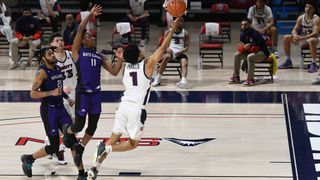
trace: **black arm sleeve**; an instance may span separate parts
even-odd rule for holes
[[[64,99],[68,99],[70,97],[63,91],[62,90],[62,95]]]

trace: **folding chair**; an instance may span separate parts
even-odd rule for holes
[[[256,78],[263,77],[270,77],[272,84],[273,82],[273,69],[274,63],[272,58],[270,57],[269,57],[264,60],[265,61],[259,62],[255,62],[254,75],[254,77],[258,77]]]
[[[199,54],[198,67],[201,68],[203,63],[221,63],[221,68],[223,68],[223,48],[224,38],[221,32],[221,28],[219,26],[219,30],[218,34],[214,35],[207,35],[206,30],[206,25],[202,25],[201,28],[199,35]],[[217,59],[219,60],[214,60]]]
[[[228,17],[228,16],[230,13],[230,9],[228,4],[224,3],[214,3],[213,5],[212,3],[211,10],[210,8],[211,13],[216,14],[220,16]],[[228,21],[217,21],[217,23],[219,23],[222,30],[222,33],[225,37],[226,35],[226,41],[227,39],[230,44],[231,42],[231,23]]]
[[[5,36],[0,32],[0,48],[1,52],[0,50],[0,55],[4,55],[7,56],[8,54],[10,44],[7,40]]]
[[[175,59],[172,60],[168,62],[165,70],[162,75],[165,76],[179,76],[180,78],[182,77],[181,72],[181,66],[179,62]],[[160,38],[159,37],[158,47],[161,46],[162,43],[165,37],[164,33],[163,32]],[[157,64],[157,66],[158,72],[162,61],[162,60]]]
[[[138,41],[142,39],[142,29],[141,25],[137,22],[133,22],[135,23],[132,23],[133,27],[134,27],[136,36],[135,36],[133,40],[136,41]],[[146,32],[146,41],[148,42],[150,40],[149,31],[149,23],[147,19]]]

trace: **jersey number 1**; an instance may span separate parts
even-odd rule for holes
[[[130,77],[132,77],[133,86],[137,86],[138,85],[137,76],[137,72],[131,72],[129,73]]]

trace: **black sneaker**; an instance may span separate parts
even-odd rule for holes
[[[82,157],[84,149],[84,147],[79,143],[73,145],[73,149],[75,150],[74,162],[77,167],[79,167],[82,161]]]
[[[34,161],[28,161],[27,158],[27,154],[26,156],[25,154],[21,156],[22,166],[22,167],[24,174],[28,177],[32,177],[32,166]]]
[[[97,178],[98,170],[94,167],[92,167],[89,171],[88,169],[87,176],[88,174],[87,180],[96,180]]]
[[[88,175],[86,171],[83,175],[78,175],[77,180],[87,180]]]

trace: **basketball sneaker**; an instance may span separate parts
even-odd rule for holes
[[[63,139],[62,137],[63,143],[67,148],[71,148],[74,144],[75,143],[77,143],[77,140],[74,134],[70,134],[67,132],[67,128],[68,129],[70,125],[69,124],[65,124],[65,126],[64,124],[62,128],[63,134]]]
[[[187,82],[183,82],[179,81],[181,82],[176,83],[176,86],[182,89],[188,89],[188,83]]]
[[[228,82],[228,84],[239,84],[240,82],[240,77],[239,76],[234,74],[230,79]]]
[[[86,171],[83,175],[78,175],[77,180],[87,180],[88,175]]]
[[[99,159],[107,153],[106,150],[105,144],[101,141],[97,143],[95,155],[94,160],[95,158],[95,163],[97,163]]]
[[[312,85],[320,85],[320,77],[319,75],[316,79],[311,82]]]
[[[286,59],[286,61],[279,65],[278,68],[281,69],[286,69],[293,68],[292,62],[291,59]]]
[[[28,177],[32,177],[32,166],[34,161],[33,160],[29,160],[27,159],[28,155],[25,154],[21,156],[22,166],[23,171],[26,176]]]
[[[318,71],[318,68],[316,63],[314,62],[312,62],[309,66],[308,72],[310,73],[314,73]]]
[[[98,170],[94,167],[92,167],[92,168],[88,170],[87,174],[88,174],[87,180],[96,180],[97,178]]]
[[[60,144],[58,153],[55,154],[56,157],[58,161],[59,166],[60,165],[65,165],[68,163],[65,161],[64,154],[66,146],[65,148],[64,144]]]
[[[161,83],[161,79],[157,77],[156,77],[152,83],[152,86],[155,87],[160,85]]]
[[[251,79],[247,80],[243,83],[240,85],[246,87],[252,86],[255,86],[255,81],[256,80]]]
[[[82,161],[82,156],[84,151],[84,147],[79,143],[77,143],[73,145],[73,149],[75,150],[74,162],[77,167],[79,167]]]

